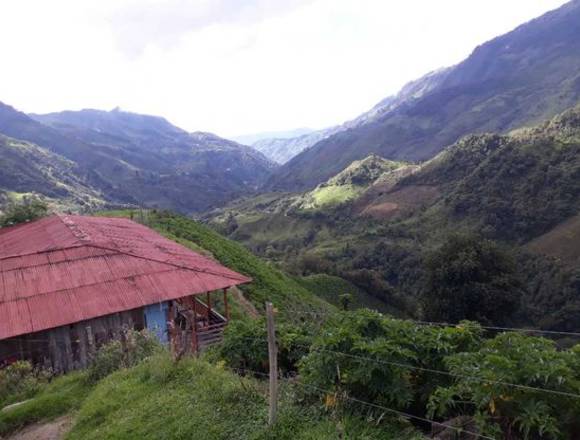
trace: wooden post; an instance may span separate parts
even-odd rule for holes
[[[211,325],[211,310],[212,308],[211,303],[211,299],[210,292],[207,292],[206,296],[207,298],[207,324],[208,326]]]
[[[268,339],[269,367],[269,426],[276,424],[277,412],[278,388],[278,375],[277,352],[277,348],[275,330],[274,312],[272,303],[268,302],[266,304],[267,329]]]
[[[88,359],[89,365],[94,359],[94,357],[96,353],[96,350],[95,341],[91,326],[86,326],[87,343],[88,347]]]
[[[192,334],[192,341],[191,339],[192,347],[192,352],[193,354],[197,354],[198,349],[197,336],[197,307],[195,298],[192,298],[193,312]]]
[[[224,300],[225,316],[228,322],[230,319],[230,312],[228,300],[228,289],[226,288],[223,289]]]

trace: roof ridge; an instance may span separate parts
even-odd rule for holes
[[[55,213],[56,217],[60,219],[65,226],[70,231],[74,238],[78,240],[81,244],[91,243],[92,241],[90,235],[84,231],[79,225],[72,220],[70,215],[66,215]]]

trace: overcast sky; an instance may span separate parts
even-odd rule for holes
[[[439,67],[455,64],[467,56],[477,45],[563,4],[562,0],[0,0],[0,100],[26,112],[45,112],[86,108],[111,109],[118,106],[126,110],[163,116],[184,129],[210,131],[225,136],[302,127],[322,128],[353,118],[397,90],[405,83]]]

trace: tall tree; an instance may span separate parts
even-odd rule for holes
[[[464,319],[473,320],[488,324],[501,324],[507,322],[517,307],[522,291],[521,284],[515,272],[515,262],[510,254],[494,242],[471,234],[451,234],[440,247],[426,256],[425,263],[427,273],[426,282],[422,294],[423,312],[426,319],[449,322],[457,322]]]

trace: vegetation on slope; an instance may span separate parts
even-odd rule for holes
[[[555,231],[552,237],[570,237],[569,254],[573,256],[577,247],[571,227],[576,223],[571,219],[580,212],[580,106],[535,127],[515,132],[508,136],[487,134],[467,136],[424,165],[398,168],[376,180],[362,195],[338,207],[328,206],[311,212],[292,208],[303,195],[281,194],[269,196],[268,200],[246,200],[212,217],[230,237],[245,243],[253,252],[276,261],[293,274],[302,275],[322,273],[343,278],[407,316],[426,317],[427,309],[419,307],[418,299],[428,280],[427,257],[458,231],[479,239],[496,241],[514,255],[523,292],[515,311],[509,315],[512,322],[530,326],[541,325],[551,329],[578,330],[580,297],[577,272],[573,264],[563,265],[555,259],[530,255],[528,251],[554,250],[545,240],[540,247],[524,246],[527,242],[566,222],[561,232]],[[366,215],[371,210],[382,211],[382,215]]]
[[[85,182],[75,164],[71,161],[55,153],[31,143],[7,137],[0,134],[0,191],[6,192],[12,200],[26,196],[37,195],[62,208],[89,209],[105,205],[102,195]]]
[[[267,423],[268,410],[265,385],[253,379],[240,377],[221,368],[196,359],[185,359],[176,364],[167,356],[156,356],[133,369],[116,372],[99,384],[83,405],[67,438],[88,440],[127,439],[180,439],[203,438],[208,440],[279,439],[336,439],[337,427],[335,422],[315,408],[296,404],[293,398],[295,391],[283,388],[278,423],[271,429]],[[395,429],[386,432],[355,417],[345,417],[342,421],[347,438],[397,439]]]

